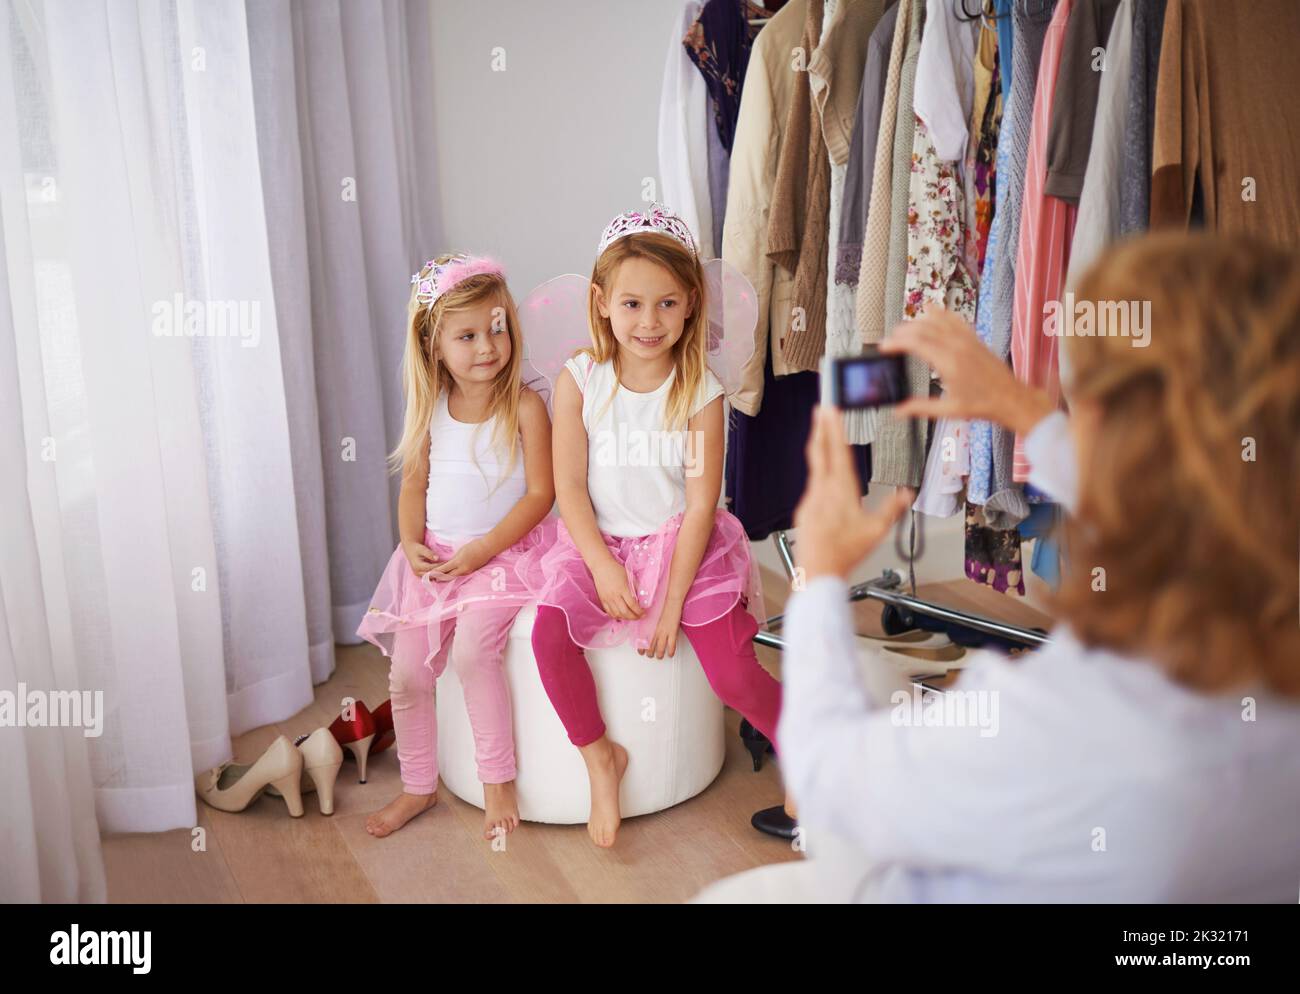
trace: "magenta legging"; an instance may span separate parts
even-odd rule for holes
[[[780,684],[758,663],[752,639],[759,628],[754,618],[739,601],[728,614],[702,626],[681,626],[697,656],[712,688],[721,700],[748,719],[777,748],[775,735],[780,709],[781,693]],[[570,638],[565,614],[558,608],[540,605],[532,631],[532,644],[542,683],[573,744],[580,747],[600,739],[606,729],[598,705],[595,684],[582,648]]]

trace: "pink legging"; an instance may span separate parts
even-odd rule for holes
[[[739,601],[728,614],[703,626],[682,626],[682,631],[694,649],[712,689],[724,703],[743,715],[776,746],[775,734],[780,709],[781,693],[780,684],[758,662],[752,640],[759,626]],[[598,740],[606,731],[598,704],[595,684],[582,648],[570,638],[565,614],[560,609],[541,604],[532,631],[532,644],[542,683],[573,744],[580,747]]]
[[[397,631],[390,669],[389,686],[400,771],[405,793],[426,795],[434,792],[438,781],[435,683],[450,661],[463,690],[475,743],[475,759],[481,783],[503,783],[515,779],[516,771],[510,700],[503,665],[506,639],[519,607],[476,607],[443,622],[440,648],[429,667],[424,665],[430,649],[427,632],[423,628]]]

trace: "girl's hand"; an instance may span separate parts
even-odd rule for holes
[[[602,607],[606,614],[612,618],[624,620],[635,620],[640,618],[644,612],[633,591],[631,579],[625,567],[611,555],[593,571],[593,576]]]
[[[402,548],[415,575],[422,576],[436,566],[438,562],[434,553],[426,546],[419,542],[413,541],[402,542]]]
[[[461,546],[450,558],[440,565],[435,566],[430,572],[435,580],[449,580],[455,577],[471,573],[485,565],[492,557],[491,551],[482,539],[475,539]]]
[[[661,659],[666,655],[670,657],[674,657],[682,610],[681,605],[665,603],[650,644],[646,649],[638,649],[639,654]]]
[[[1056,408],[1045,393],[1018,380],[1009,365],[993,353],[981,340],[967,321],[941,307],[930,305],[916,319],[900,324],[879,346],[886,353],[908,353],[927,363],[938,373],[943,385],[943,395],[936,397],[911,397],[895,409],[896,415],[931,418],[954,417],[992,421],[1024,434]]]
[[[863,508],[859,481],[844,433],[842,412],[834,407],[815,407],[813,428],[806,448],[809,470],[808,485],[793,516],[797,537],[794,549],[797,565],[805,571],[805,581],[823,575],[836,575],[845,579],[889,532],[895,521],[905,513],[915,497],[915,493],[900,487],[880,511],[869,511]]]

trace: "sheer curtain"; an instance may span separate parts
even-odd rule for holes
[[[104,897],[96,831],[160,831],[196,823],[192,775],[231,756],[231,736],[296,713],[333,669],[333,642],[350,640],[396,537],[393,481],[383,466],[400,424],[399,362],[408,276],[434,245],[432,157],[425,87],[430,25],[422,2],[8,0],[0,11],[0,370],[6,471],[0,476],[4,545],[0,574],[0,689],[103,691],[103,734],[88,738],[80,728],[0,728],[0,843],[6,850],[0,893],[2,900],[96,900]]]

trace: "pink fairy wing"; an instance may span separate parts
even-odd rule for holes
[[[753,354],[755,345],[754,334],[758,319],[758,306],[756,292],[750,281],[737,269],[719,257],[703,263],[709,314],[708,364],[728,395],[738,390],[742,382],[741,373]]]
[[[566,274],[544,282],[528,294],[519,309],[523,338],[525,363],[524,382],[541,394],[550,410],[555,385],[565,363],[577,349],[592,345],[588,319],[589,279],[580,275]],[[529,365],[545,382],[530,382]]]

